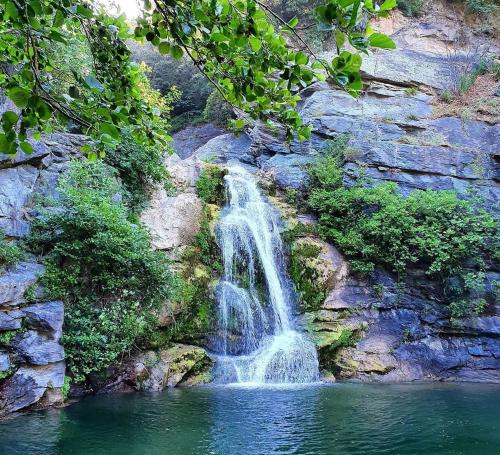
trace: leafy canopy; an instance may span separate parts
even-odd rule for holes
[[[54,117],[79,124],[96,141],[83,149],[88,153],[115,145],[123,128],[129,129],[138,142],[165,144],[170,138],[156,122],[161,113],[144,100],[140,88],[141,68],[132,62],[125,41],[132,36],[123,16],[113,18],[93,7],[89,2],[74,0],[0,0],[0,87],[21,112],[7,111],[2,116],[0,139],[0,152],[14,154],[19,147],[28,154],[33,150],[27,136],[28,130],[35,130],[35,136],[48,127]],[[146,13],[132,34],[137,39],[150,41],[161,53],[178,59],[186,54],[215,86],[224,99],[254,119],[279,122],[285,126],[290,140],[295,133],[300,139],[308,138],[310,132],[294,109],[299,99],[297,92],[318,79],[323,79],[325,74],[351,94],[357,95],[362,87],[360,76],[361,58],[357,52],[366,53],[369,47],[394,48],[394,43],[386,36],[372,31],[366,18],[386,15],[396,4],[396,0],[386,0],[380,4],[373,0],[328,0],[316,8],[316,16],[323,30],[335,31],[338,55],[331,62],[316,59],[304,41],[302,50],[290,49],[285,36],[294,33],[299,20],[283,21],[267,5],[255,0],[146,0]],[[84,39],[91,55],[91,66],[83,75],[77,66],[71,69],[73,80],[64,91],[54,76],[57,66],[50,51],[57,43],[64,45]],[[244,128],[245,122],[241,119],[233,121],[236,128]],[[356,52],[344,50],[348,42]]]

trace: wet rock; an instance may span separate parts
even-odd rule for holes
[[[496,316],[489,316],[479,317],[467,319],[463,321],[462,325],[465,329],[469,329],[474,331],[479,335],[491,336],[495,336],[500,337],[500,315]],[[500,340],[499,343],[500,346]]]
[[[184,245],[188,245],[194,240],[196,235],[199,231],[202,213],[202,204],[198,197],[193,193],[183,193],[176,196],[168,196],[164,189],[160,189],[153,196],[149,207],[142,213],[141,218],[142,221],[150,231],[152,236],[152,247],[158,250],[168,250]]]
[[[309,236],[298,238],[293,244],[292,249],[292,253],[299,265],[299,269],[315,282],[310,284],[328,292],[339,286],[346,278],[349,270],[347,262],[338,250],[334,247],[321,239]],[[314,254],[304,254],[308,251]]]
[[[14,268],[1,276],[0,277],[0,306],[8,307],[11,306],[16,306],[24,302],[24,293],[28,287],[34,284],[40,274],[44,272],[44,267],[40,264],[29,262],[23,262],[14,267]]]
[[[5,352],[0,351],[0,372],[4,372],[9,370],[11,367],[11,363],[9,354]]]
[[[58,340],[41,334],[32,330],[16,335],[12,342],[12,348],[21,361],[33,365],[45,365],[56,362],[62,361],[64,358],[64,349],[58,342]]]
[[[65,365],[63,361],[56,363],[43,366],[28,366],[19,368],[13,376],[0,384],[0,416],[6,415],[26,408],[42,401],[44,405],[54,404],[62,401],[61,389],[64,384]],[[42,400],[46,394],[48,395],[46,400]]]

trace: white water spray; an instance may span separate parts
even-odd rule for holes
[[[218,324],[213,345],[216,361],[216,381],[227,383],[302,383],[318,381],[318,362],[314,345],[301,333],[296,330],[293,323],[291,304],[293,297],[287,276],[277,218],[274,210],[262,197],[252,176],[241,167],[232,167],[225,178],[228,203],[217,226],[217,239],[221,248],[224,267],[224,276],[218,286],[217,293],[219,313]]]

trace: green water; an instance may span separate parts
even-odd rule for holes
[[[91,397],[64,409],[54,409],[15,418],[0,424],[0,454],[120,454],[135,455],[160,454],[167,455],[212,454],[216,455],[333,454],[475,454],[500,454],[500,386],[460,384],[414,385],[369,385],[339,384],[331,386],[316,386],[275,389],[212,387],[174,390],[159,394],[138,394]]]

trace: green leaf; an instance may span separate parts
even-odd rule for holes
[[[251,47],[254,52],[258,52],[261,48],[262,47],[262,43],[261,40],[256,37],[252,36],[249,37],[249,42]]]
[[[296,17],[293,17],[288,23],[288,27],[293,28],[294,28],[298,25],[299,21],[300,20]]]
[[[71,97],[75,99],[78,99],[80,96],[78,88],[75,86],[70,86],[69,88],[69,92],[68,92]]]
[[[7,90],[7,95],[14,103],[18,107],[22,109],[27,107],[30,96],[30,92],[20,87],[14,87],[14,88]]]
[[[374,33],[368,37],[369,44],[373,47],[389,49],[395,49],[396,45],[392,39],[388,36],[384,34],[380,33]]]
[[[110,136],[117,141],[120,137],[120,132],[114,125],[107,123],[105,123],[100,125],[100,130],[101,132]]]
[[[51,117],[52,113],[52,112],[48,104],[41,100],[40,99],[37,103],[36,109],[37,113],[42,120],[47,120]]]
[[[173,46],[171,49],[171,54],[174,59],[178,60],[182,58],[183,54],[183,49],[179,46]]]
[[[19,15],[19,13],[14,3],[10,2],[8,2],[5,6],[5,11],[9,16],[13,18],[17,18]]]
[[[225,42],[229,41],[229,38],[225,35],[223,33],[217,32],[215,32],[210,35],[210,39],[215,42]]]
[[[76,9],[77,14],[78,14],[86,18],[91,18],[93,17],[93,13],[92,10],[82,5],[78,5]]]
[[[33,149],[30,143],[26,142],[21,142],[20,145],[20,149],[21,147],[22,151],[28,155],[29,155],[32,153]]]
[[[396,8],[397,4],[397,0],[386,0],[380,7],[379,11],[388,11],[393,9]]]
[[[171,46],[166,42],[161,42],[158,47],[159,52],[163,55],[167,55],[169,54],[171,50]]]
[[[300,51],[296,53],[295,58],[295,62],[299,65],[304,65],[308,63],[308,57],[304,52]]]
[[[338,30],[336,30],[335,33],[335,38],[337,49],[339,52],[341,50],[344,45],[346,37],[344,33],[342,31]]]
[[[59,27],[64,24],[65,19],[64,15],[61,10],[57,10],[53,20],[53,27]]]
[[[5,127],[9,128],[17,123],[18,119],[18,115],[15,112],[11,111],[6,111],[2,116],[2,121]]]

